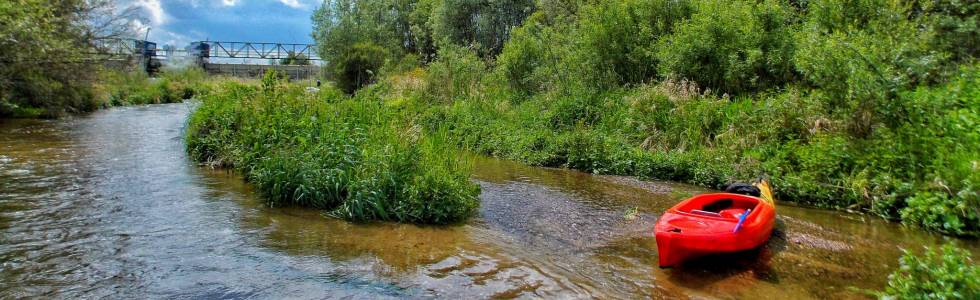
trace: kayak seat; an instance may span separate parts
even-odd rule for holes
[[[704,201],[693,201],[683,206],[677,208],[677,210],[694,215],[722,218],[732,220],[736,220],[749,209],[755,210],[756,206],[760,203],[758,199],[750,196],[714,194],[718,197],[712,198],[705,198]]]
[[[729,218],[738,219],[741,215],[741,214],[745,213],[746,209],[740,208],[730,208],[728,209],[724,209],[719,212],[720,216],[727,218]]]

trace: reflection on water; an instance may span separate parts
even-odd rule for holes
[[[478,159],[473,180],[482,187],[480,215],[466,224],[439,227],[384,223],[356,224],[325,217],[319,211],[296,208],[266,208],[250,186],[232,173],[195,167],[184,154],[181,136],[189,105],[177,104],[115,109],[77,118],[54,121],[21,120],[0,122],[0,296],[112,297],[139,296],[207,298],[291,297],[296,298],[487,298],[491,297],[712,298],[796,298],[863,297],[854,289],[879,289],[896,266],[900,249],[939,244],[943,239],[872,218],[781,205],[776,233],[766,246],[757,250],[702,259],[676,269],[657,269],[657,254],[651,230],[658,214],[685,196],[707,190],[686,185],[612,176],[594,176],[574,171],[528,167],[500,160]],[[976,253],[980,247],[976,242],[959,242]],[[631,208],[637,211],[636,218],[624,217]]]

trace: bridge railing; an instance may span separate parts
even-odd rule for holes
[[[272,59],[277,60],[291,58],[316,61],[321,59],[316,53],[314,44],[279,43],[251,42],[202,41],[198,43],[208,45],[206,50],[209,58],[231,58],[254,59]]]

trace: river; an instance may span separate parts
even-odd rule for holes
[[[938,245],[949,239],[866,216],[802,208],[780,203],[777,229],[768,244],[758,250],[703,259],[679,268],[659,269],[652,227],[659,213],[688,195],[708,191],[695,186],[614,176],[597,176],[569,170],[527,167],[511,162],[485,158],[477,159],[472,180],[482,187],[480,214],[465,224],[439,227],[384,223],[356,224],[323,216],[320,211],[298,208],[266,208],[254,189],[233,173],[198,166],[185,155],[182,135],[192,103],[117,108],[60,120],[0,120],[0,298],[42,297],[71,298],[367,298],[508,298],[515,297],[576,298],[863,298],[862,289],[880,289],[897,265],[902,248],[919,251],[922,245]],[[959,245],[980,254],[977,241],[958,241]]]

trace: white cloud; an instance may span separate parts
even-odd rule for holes
[[[150,33],[155,37],[150,40],[157,42],[159,46],[166,45],[172,45],[180,49],[189,44],[195,39],[182,34],[176,33],[166,30],[158,30]]]
[[[130,30],[134,33],[140,33],[145,32],[145,31],[148,27],[148,26],[138,19],[132,19],[134,20],[130,20],[129,24]]]
[[[300,3],[299,0],[279,0],[281,3],[285,5],[293,8],[300,9],[304,7],[304,4]]]
[[[167,22],[170,18],[164,10],[159,0],[139,0],[134,3],[134,5],[142,10],[147,14],[152,25],[157,26],[161,25]]]
[[[222,5],[227,6],[234,6],[238,4],[239,0],[222,0]]]

